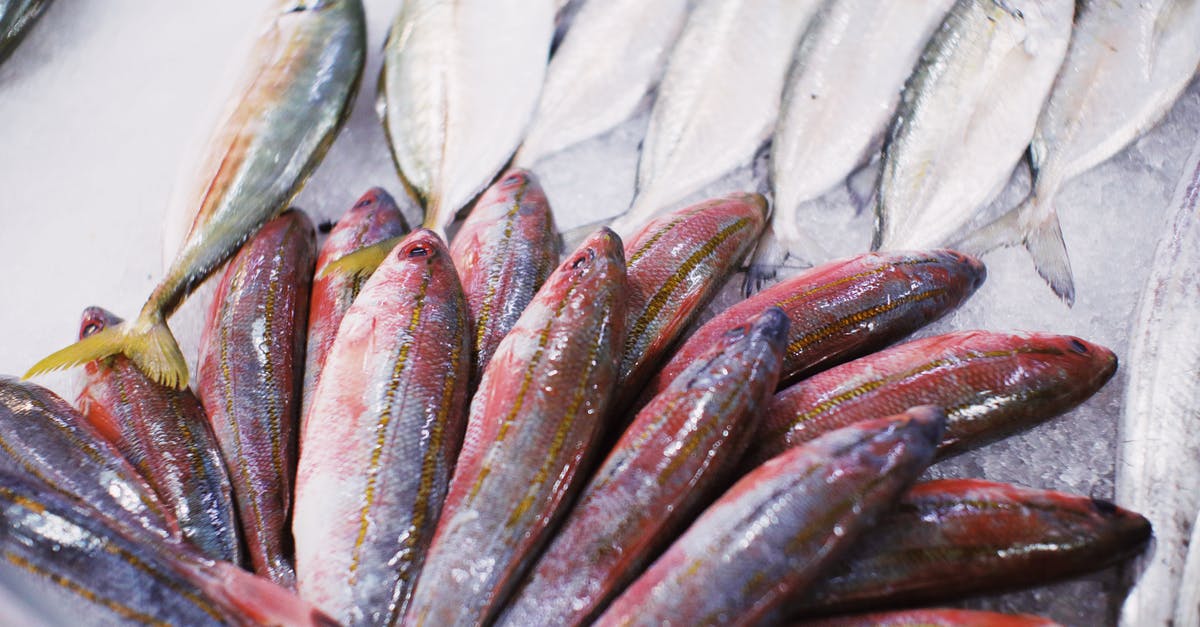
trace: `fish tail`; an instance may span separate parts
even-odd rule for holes
[[[123,330],[124,324],[104,329],[49,355],[36,363],[23,376],[23,380],[50,372],[77,366],[122,352]]]
[[[777,229],[772,223],[759,240],[752,258],[746,270],[746,274],[743,284],[743,295],[747,298],[764,289],[779,276],[781,270],[798,270],[814,266],[814,259],[827,259],[828,255],[814,239],[802,232],[786,236],[778,232],[786,229]]]
[[[347,275],[369,277],[384,260],[388,254],[403,238],[395,237],[380,242],[357,250],[341,257],[329,263],[322,269],[317,278],[323,278],[333,275]]]
[[[100,331],[54,353],[38,362],[25,374],[25,378],[48,372],[77,366],[91,361],[120,353],[131,359],[143,373],[162,385],[177,389],[184,389],[188,384],[189,378],[187,365],[173,335],[158,311],[143,312],[136,321],[123,323]]]
[[[1030,253],[1037,271],[1050,286],[1053,291],[1069,306],[1073,306],[1075,298],[1072,270],[1057,214],[1052,205],[1052,195],[1040,195],[1033,193],[1023,202],[994,221],[970,234],[953,247],[963,252],[977,256],[999,247],[1023,245]]]

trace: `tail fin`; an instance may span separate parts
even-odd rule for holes
[[[977,256],[999,247],[1023,245],[1030,253],[1037,271],[1047,282],[1055,293],[1069,306],[1073,306],[1075,298],[1072,270],[1057,215],[1047,200],[1032,195],[1022,203],[987,225],[970,234],[952,247],[963,252]]]
[[[802,236],[800,241],[787,241],[777,233],[774,225],[769,225],[760,238],[747,269],[743,285],[743,296],[747,298],[764,289],[778,277],[781,270],[799,270],[814,266],[814,259],[827,259],[828,255],[821,246],[810,237]]]
[[[322,269],[317,278],[323,278],[331,275],[340,274],[369,277],[384,260],[390,251],[401,241],[404,237],[394,237],[357,250],[341,257],[329,263]]]
[[[170,330],[159,316],[144,316],[131,323],[127,322],[102,330],[48,356],[34,365],[23,377],[27,378],[52,371],[73,367],[98,359],[121,353],[130,358],[143,373],[160,384],[177,389],[186,388],[189,381],[188,368],[181,352]]]

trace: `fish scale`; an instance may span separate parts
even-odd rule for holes
[[[465,441],[438,528],[405,624],[445,625],[485,623],[496,613],[537,552],[582,481],[595,444],[602,433],[624,337],[625,295],[625,266],[619,237],[605,228],[588,238],[549,278],[493,356],[472,402]]]

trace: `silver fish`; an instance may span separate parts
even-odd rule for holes
[[[1068,55],[1039,121],[1030,151],[1036,180],[1026,200],[985,228],[971,235],[960,247],[978,254],[999,246],[1024,245],[1031,254],[1038,271],[1062,299],[1073,303],[1074,289],[1071,269],[1054,204],[1057,193],[1064,183],[1112,157],[1144,132],[1160,122],[1194,76],[1200,63],[1200,3],[1193,0],[1143,0],[1136,2],[1114,2],[1110,0],[1086,0],[1082,2]]]
[[[1039,112],[1066,54],[1074,7],[1073,0],[959,0],[928,46],[903,95],[885,150],[876,201],[875,249],[909,249],[943,245],[1003,188],[1032,138]]]
[[[637,194],[629,211],[615,221],[612,228],[625,237],[667,207],[750,160],[773,131],[779,108],[779,101],[792,53],[813,14],[822,4],[821,0],[701,0],[687,22],[670,58],[652,114],[638,166]]]
[[[1174,611],[1185,560],[1185,551],[1200,503],[1200,428],[1200,329],[1196,324],[1200,314],[1200,212],[1200,144],[1194,150],[1174,198],[1177,209],[1155,255],[1150,277],[1141,298],[1129,347],[1128,380],[1121,421],[1116,480],[1116,502],[1145,515],[1154,526],[1155,546],[1152,556],[1141,559],[1141,574],[1122,607],[1120,625],[1168,625]]]
[[[397,15],[386,44],[380,82],[378,107],[398,169],[409,186],[415,190],[427,209],[424,225],[445,238],[445,229],[459,211],[488,184],[515,151],[537,105],[554,31],[556,4],[555,0],[407,0]]]
[[[611,129],[632,115],[646,94],[660,78],[665,60],[679,34],[687,14],[688,0],[605,0],[584,3],[550,62],[539,105],[523,144],[514,158],[514,165],[527,168],[548,155]]]
[[[6,59],[25,36],[29,28],[38,20],[51,0],[0,0],[0,62]]]

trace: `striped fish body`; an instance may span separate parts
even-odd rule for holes
[[[384,51],[384,63],[379,82],[378,107],[399,173],[426,206],[425,226],[443,235],[459,210],[487,186],[515,151],[538,104],[554,29],[555,3],[551,0],[412,0],[403,4],[393,24]]]
[[[686,207],[651,221],[627,242],[625,248],[629,289],[626,340],[620,368],[619,408],[633,399],[665,358],[668,350],[710,301],[753,246],[765,223],[767,208],[766,199],[757,194],[734,194]]]
[[[190,390],[179,391],[152,382],[126,358],[119,355],[89,363],[85,366],[86,380],[76,404],[87,421],[119,451],[147,481],[178,523],[184,538],[209,559],[241,563],[241,548],[230,480],[215,436],[200,402]],[[92,307],[84,311],[80,332],[81,337],[120,323],[120,319],[104,309]]]
[[[383,189],[376,187],[363,194],[330,232],[318,255],[311,293],[308,321],[307,341],[300,434],[303,435],[309,409],[328,353],[333,343],[340,323],[368,277],[358,273],[322,273],[331,263],[351,253],[401,236],[410,230],[408,225],[392,197]]]
[[[1068,336],[1041,334],[1010,334],[981,331],[962,331],[904,343],[820,373],[780,392],[771,403],[761,425],[751,463],[758,464],[795,445],[840,427],[918,404],[931,404],[946,408],[948,424],[938,455],[947,456],[996,440],[1064,412],[1089,398],[1113,376],[1118,358],[1108,349]]]
[[[1101,569],[1141,551],[1150,535],[1150,523],[1141,516],[1096,499],[972,479],[930,481],[914,487],[844,559],[796,602],[797,614],[836,613],[879,607],[957,599],[963,596],[1033,586]]]
[[[714,504],[635,582],[607,610],[596,625],[745,625],[779,623],[789,600],[804,590],[822,571],[830,567],[916,477],[932,459],[945,419],[937,408],[922,407],[901,415],[848,427],[791,450],[745,476]]]
[[[987,274],[978,260],[947,249],[924,252],[869,253],[815,267],[726,309],[688,337],[643,393],[643,399],[659,392],[726,331],[771,306],[781,307],[791,320],[787,350],[781,374],[781,384],[788,384],[806,375],[890,344],[958,306],[977,289]]]
[[[265,226],[230,263],[221,280],[202,336],[197,392],[210,419],[228,469],[253,571],[285,586],[294,586],[294,573],[285,551],[287,530],[285,524],[290,507],[296,455],[296,434],[302,382],[304,335],[313,267],[316,255],[315,232],[309,219],[300,211],[288,211]]]
[[[1146,515],[1154,525],[1156,549],[1132,570],[1137,582],[1123,604],[1120,624],[1131,626],[1167,624],[1176,610],[1188,543],[1200,504],[1200,487],[1195,480],[1200,474],[1200,385],[1195,374],[1200,371],[1200,331],[1193,322],[1200,313],[1200,248],[1200,144],[1189,157],[1173,199],[1174,208],[1153,260],[1152,268],[1138,306],[1130,341],[1128,377],[1121,420],[1116,475],[1116,500]]]
[[[70,405],[49,390],[8,377],[0,377],[0,469],[41,481],[49,490],[86,504],[131,537],[153,542],[176,541],[180,536],[178,524],[151,487],[121,455],[120,451],[107,440]]]
[[[293,528],[296,541],[298,585],[300,595],[347,625],[392,625],[403,615],[435,528],[465,429],[470,345],[468,309],[447,248],[433,231],[419,229],[406,237],[371,276],[345,317],[330,353],[314,403],[298,472]]]
[[[781,310],[772,307],[740,327],[735,327],[640,412],[588,486],[500,622],[509,625],[585,625],[653,559],[721,485],[742,454],[755,427],[754,420],[775,389],[782,358],[788,320]]]
[[[794,623],[798,627],[1061,627],[1058,623],[1041,617],[1023,614],[1015,615],[981,611],[954,609],[920,609],[883,612]]]
[[[26,477],[0,471],[0,553],[0,576],[29,582],[42,598],[84,624],[207,625],[330,625],[329,619],[278,586],[244,572],[232,564],[202,560],[162,545],[129,538],[86,504],[68,498]]]
[[[29,29],[37,20],[49,4],[51,0],[0,0],[0,63],[6,59],[25,36]]]
[[[530,171],[514,169],[505,174],[482,195],[462,225],[451,245],[450,253],[459,274],[470,310],[474,341],[472,347],[472,390],[478,381],[500,342],[513,327],[538,290],[558,264],[560,243],[549,204],[538,180]]]
[[[625,263],[619,237],[603,228],[588,239],[555,270],[497,350],[472,401],[465,441],[433,544],[405,623],[419,625],[477,624],[490,620],[517,583],[585,477],[580,471],[593,455],[615,381],[624,333],[625,299]]]

